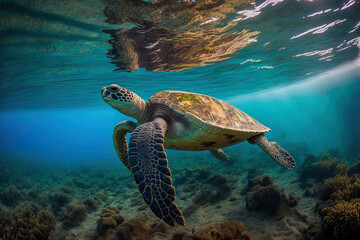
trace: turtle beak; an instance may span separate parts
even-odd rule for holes
[[[107,87],[103,87],[101,90],[101,94],[102,98],[104,98],[110,95],[110,91],[107,90]]]

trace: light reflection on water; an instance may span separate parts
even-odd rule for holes
[[[350,0],[344,1],[225,1],[221,4],[196,8],[198,2],[183,1],[187,8],[163,6],[159,0],[152,6],[142,6],[135,8],[119,8],[112,4],[105,5],[99,0],[75,1],[66,0],[60,6],[56,0],[49,0],[45,4],[41,2],[5,1],[1,2],[0,49],[1,56],[0,69],[0,106],[3,111],[10,108],[103,106],[97,95],[100,87],[114,82],[134,90],[146,98],[158,91],[169,89],[199,92],[226,100],[236,96],[300,81],[356,59],[359,55],[359,1]],[[112,71],[117,68],[135,72]],[[125,10],[128,10],[120,17],[116,17]],[[106,43],[112,35],[111,44]],[[178,72],[161,72],[182,70]],[[106,57],[107,52],[112,60]]]

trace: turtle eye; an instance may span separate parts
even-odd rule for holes
[[[109,95],[110,95],[110,91],[106,90],[103,94],[103,97],[105,97]]]
[[[115,87],[111,87],[110,90],[112,91],[116,91],[118,89]]]

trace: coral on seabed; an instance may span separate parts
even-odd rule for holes
[[[123,216],[118,213],[118,210],[112,207],[103,210],[104,213],[100,217],[97,222],[97,235],[93,237],[96,239],[131,240],[152,239],[151,235],[154,231],[148,222],[148,218],[144,215],[140,215],[134,218],[127,220],[125,220]]]
[[[212,171],[210,167],[198,167],[196,168],[187,168],[182,174],[178,174],[178,176],[176,176],[174,183],[175,185],[179,184],[191,183],[196,182],[200,180],[204,181],[208,179],[212,174]]]
[[[86,208],[84,204],[79,204],[81,205],[71,203],[67,205],[66,204],[64,211],[64,220],[63,224],[64,228],[68,229],[79,226],[85,219],[87,214]]]
[[[318,210],[323,223],[323,228],[322,230],[324,235],[334,239],[357,239],[360,234],[360,179],[358,176],[354,175],[350,178],[346,176],[341,176],[339,175],[331,179],[325,181],[326,185],[322,197],[325,202],[318,202]],[[322,203],[323,207],[320,207]]]
[[[345,240],[359,239],[360,233],[360,178],[357,173],[358,163],[357,163],[350,167],[351,171],[350,177],[347,176],[347,164],[345,169],[344,165],[339,173],[339,174],[331,178],[325,180],[323,185],[321,197],[320,201],[316,204],[316,208],[320,216],[322,224],[317,224],[321,226],[321,230],[317,233],[313,233],[314,238],[309,238],[309,234],[313,231],[309,226],[308,230],[303,235],[305,239],[326,239]]]
[[[89,213],[97,210],[98,206],[98,202],[94,199],[89,197],[87,198],[82,202],[85,204],[86,208]]]
[[[282,189],[277,186],[273,184],[273,180],[268,176],[264,176],[262,177],[257,177],[250,180],[248,184],[248,191],[246,197],[246,208],[249,210],[263,210],[268,211],[273,214],[282,215],[283,211],[291,207],[295,207],[299,199],[296,195],[292,193],[291,195],[287,196]]]
[[[315,157],[311,155],[306,158],[302,167],[300,170],[300,180],[304,181],[309,178],[315,179],[317,181],[321,181],[325,179],[333,177],[337,175],[346,175],[346,174],[348,170],[348,164],[344,161],[340,159],[336,158],[331,159],[329,154],[324,154],[321,158],[319,162],[312,162],[316,160],[316,158]]]
[[[97,222],[97,234],[93,239],[104,240],[108,239],[117,240],[134,240],[157,239],[156,236],[159,236],[163,240],[171,227],[167,226],[163,221],[157,221],[156,223],[150,224],[146,215],[140,215],[127,220],[122,217],[115,208],[104,209],[104,213]],[[250,235],[240,221],[226,221],[226,222],[214,223],[207,227],[191,232],[182,228],[174,233],[173,232],[172,240],[212,240],[229,239],[250,240]]]
[[[55,229],[56,224],[55,217],[48,211],[39,210],[38,206],[26,204],[20,207],[15,211],[10,212],[0,208],[0,239],[27,239],[31,240],[44,239],[51,239],[50,232]]]
[[[0,193],[0,199],[5,205],[10,206],[14,206],[24,197],[22,192],[15,186],[13,185],[11,185],[6,188]]]
[[[187,193],[191,193],[189,197],[193,197],[190,203],[186,209],[184,209],[183,213],[185,217],[189,217],[191,215],[199,208],[204,205],[209,204],[213,205],[230,197],[232,192],[231,187],[225,175],[219,174],[215,174],[213,170],[209,166],[203,167],[189,168],[177,174],[176,179],[175,177],[174,185],[183,185],[183,192]]]
[[[136,217],[125,221],[119,225],[114,233],[115,236],[119,239],[130,240],[147,239],[151,239],[151,236],[152,230],[149,224],[148,219],[145,215],[140,215]]]
[[[325,181],[326,185],[326,187],[324,190],[323,199],[330,199],[334,201],[339,201],[343,200],[348,201],[355,198],[360,198],[360,178],[358,177],[354,177],[350,178],[346,176],[341,176],[339,175]]]
[[[229,222],[215,223],[207,227],[201,229],[192,233],[187,233],[183,231],[175,232],[173,235],[172,240],[222,240],[220,239],[227,240],[225,239],[249,240],[251,239],[250,235],[240,221],[235,221],[227,221]]]
[[[52,196],[51,197],[52,211],[54,212],[55,216],[59,210],[63,207],[70,202],[70,198],[66,193],[60,192],[54,192],[56,193]]]
[[[320,197],[322,193],[325,186],[324,180],[334,177],[338,175],[342,176],[346,176],[349,168],[348,164],[345,160],[341,160],[337,158],[330,158],[330,154],[324,154],[319,161],[315,156],[311,155],[307,156],[302,165],[299,169],[299,178],[300,186],[305,189],[304,196],[307,197]]]
[[[351,166],[350,167],[348,171],[349,176],[351,176],[355,174],[360,175],[360,158],[356,163]]]
[[[212,205],[224,200],[231,196],[231,188],[225,176],[220,174],[216,174],[211,176],[207,176],[206,181],[205,179],[203,187],[199,192],[197,188],[193,188],[193,193],[196,194],[192,200],[191,204],[185,209],[183,213],[185,217],[188,217],[194,213],[200,206],[205,205],[209,203]]]
[[[48,197],[47,195],[43,194],[42,193],[40,189],[36,187],[31,187],[31,188],[27,194],[27,195],[26,199],[30,201],[35,202],[40,206],[43,208],[47,208],[49,204]]]
[[[75,189],[71,188],[73,187],[65,186],[61,186],[59,189],[60,192],[68,193],[67,194],[76,192]]]
[[[103,210],[103,213],[97,221],[97,226],[98,238],[102,239],[104,238],[105,239],[111,235],[116,229],[118,225],[122,223],[125,220],[123,216],[118,213],[118,210],[112,207],[108,207],[108,208]]]
[[[360,233],[360,199],[354,199],[349,202],[343,201],[339,202],[331,207],[327,207],[322,210],[322,219],[325,226],[324,233],[330,233],[330,236],[332,236],[336,239],[350,240],[353,239],[359,239]]]

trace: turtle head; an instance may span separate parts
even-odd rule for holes
[[[101,95],[104,101],[112,107],[122,113],[126,115],[134,118],[140,121],[143,120],[143,116],[145,115],[145,109],[146,103],[138,95],[131,91],[115,84],[111,84],[111,85],[103,87],[101,90]]]

